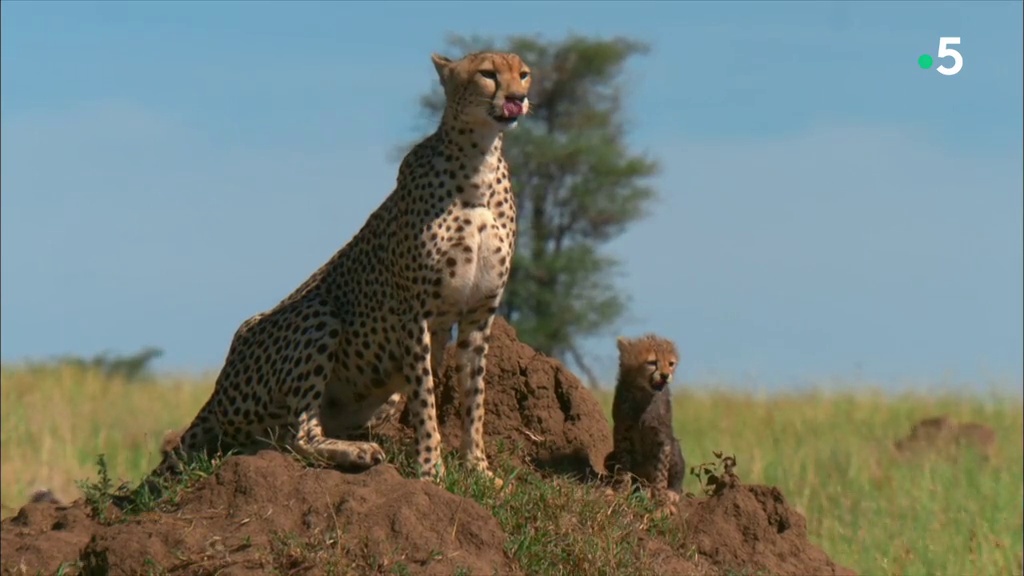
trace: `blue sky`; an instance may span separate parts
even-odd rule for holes
[[[394,185],[394,147],[422,134],[416,99],[436,82],[428,53],[443,49],[446,33],[629,36],[650,42],[653,52],[631,62],[627,115],[632,149],[652,153],[664,167],[655,183],[661,196],[652,215],[608,247],[625,261],[619,282],[633,300],[627,319],[585,345],[598,373],[610,381],[615,369],[614,335],[654,331],[676,340],[683,353],[682,378],[776,387],[830,378],[883,383],[1010,384],[1019,390],[1024,369],[1024,267],[1021,2],[772,2],[542,3],[4,2],[2,8],[0,296],[3,362],[68,353],[131,352],[149,344],[167,350],[159,367],[176,370],[217,370],[240,321],[275,304],[349,239]],[[916,66],[920,53],[936,54],[940,36],[960,36],[964,68],[951,78]]]

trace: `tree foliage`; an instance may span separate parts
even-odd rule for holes
[[[57,366],[65,366],[79,369],[96,371],[108,378],[121,379],[129,383],[137,383],[149,381],[153,378],[152,367],[152,362],[164,355],[164,351],[158,347],[147,346],[132,354],[118,354],[104,351],[89,358],[75,355],[65,355],[46,362],[30,362],[27,366],[31,369],[39,369],[43,370]]]
[[[648,52],[646,44],[625,38],[601,39],[571,36],[559,41],[545,41],[535,36],[514,36],[499,42],[486,38],[451,35],[443,52],[454,59],[483,49],[517,52],[532,69],[531,114],[505,137],[505,155],[511,169],[518,210],[519,237],[509,285],[499,312],[515,326],[522,340],[538,350],[564,361],[572,360],[595,385],[596,378],[579,349],[578,339],[609,330],[627,308],[627,297],[615,285],[612,278],[620,262],[601,251],[604,244],[624,233],[627,227],[646,216],[645,207],[656,193],[645,181],[659,171],[656,161],[626,150],[623,104],[626,87],[622,77],[628,59]],[[444,92],[437,86],[419,100],[425,119],[435,128],[445,106]]]

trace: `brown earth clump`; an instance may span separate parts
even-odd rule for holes
[[[343,574],[518,574],[522,571],[505,550],[508,537],[489,511],[472,500],[455,495],[431,483],[404,478],[388,463],[358,474],[306,467],[285,453],[267,449],[254,455],[228,457],[216,471],[183,493],[174,507],[124,518],[111,506],[108,521],[100,522],[83,498],[67,506],[41,498],[0,523],[0,574],[54,574],[63,563],[81,562],[85,574],[137,574],[150,572],[154,565],[171,574],[323,574],[331,572]],[[806,523],[774,487],[742,485],[732,471],[732,459],[709,496],[683,499],[674,518],[681,538],[668,538],[637,525],[635,535],[644,556],[666,574],[723,575],[732,573],[811,574],[852,574],[807,540]],[[612,447],[610,425],[592,394],[562,365],[519,342],[510,326],[499,318],[495,326],[489,358],[486,427],[490,457],[497,458],[497,441],[522,445],[522,465],[532,464],[542,471],[588,475],[602,469],[602,461]],[[451,349],[439,382],[439,416],[447,447],[457,447],[461,432],[452,381]],[[560,525],[587,525],[569,505]],[[390,425],[392,434],[407,437],[412,433],[400,420]],[[594,565],[594,574],[608,568]]]
[[[923,419],[913,425],[908,435],[894,442],[894,447],[899,453],[907,454],[928,453],[955,454],[961,447],[975,450],[985,458],[990,459],[994,457],[996,445],[996,433],[990,426],[973,422],[958,422],[945,414]]]
[[[808,541],[805,518],[788,505],[778,488],[759,485],[741,485],[736,482],[731,482],[707,498],[693,499],[685,498],[680,503],[676,518],[682,530],[684,542],[711,566],[724,573],[749,574],[757,573],[802,575],[806,574],[854,576],[855,572],[834,563],[825,552]]]
[[[145,574],[154,564],[176,574],[244,574],[277,571],[307,574],[325,573],[332,567],[338,573],[386,573],[399,562],[417,574],[451,575],[461,569],[470,574],[510,573],[513,569],[503,550],[505,536],[493,515],[471,500],[458,497],[431,483],[403,478],[392,465],[380,465],[360,474],[346,474],[330,469],[306,468],[288,454],[267,449],[255,455],[227,458],[215,474],[204,479],[183,495],[180,505],[171,513],[149,512],[107,526],[92,518],[83,499],[68,506],[50,503],[30,503],[2,523],[2,573],[54,574],[62,563],[81,561],[87,574]]]

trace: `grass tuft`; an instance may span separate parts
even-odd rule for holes
[[[659,573],[658,566],[645,554],[636,526],[645,526],[649,533],[678,538],[675,526],[662,514],[642,490],[625,495],[608,495],[600,484],[587,484],[561,477],[544,474],[535,469],[514,467],[511,463],[521,448],[499,445],[498,454],[492,460],[495,476],[502,480],[501,488],[488,476],[465,466],[454,452],[444,454],[445,470],[443,485],[449,492],[472,499],[490,511],[507,535],[506,552],[526,574],[565,575],[580,574],[636,576]],[[405,477],[416,478],[415,461],[409,457],[409,446],[402,446],[386,439],[378,439],[387,453],[395,455],[393,462]]]
[[[203,455],[189,455],[182,459],[182,473],[179,477],[161,480],[157,485],[152,487],[141,481],[132,489],[128,482],[123,482],[115,487],[107,466],[105,455],[101,454],[97,459],[97,480],[78,480],[77,484],[95,519],[102,524],[108,525],[145,512],[160,510],[167,511],[177,508],[182,494],[197,481],[213,474],[218,466],[230,453],[218,459],[211,459]]]

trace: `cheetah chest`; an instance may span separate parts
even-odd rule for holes
[[[444,226],[445,233],[441,239],[440,267],[443,272],[440,287],[442,304],[446,310],[453,312],[463,312],[478,306],[491,302],[505,285],[509,269],[510,245],[508,234],[499,225],[493,212],[488,207],[475,207],[461,210],[454,214]]]

